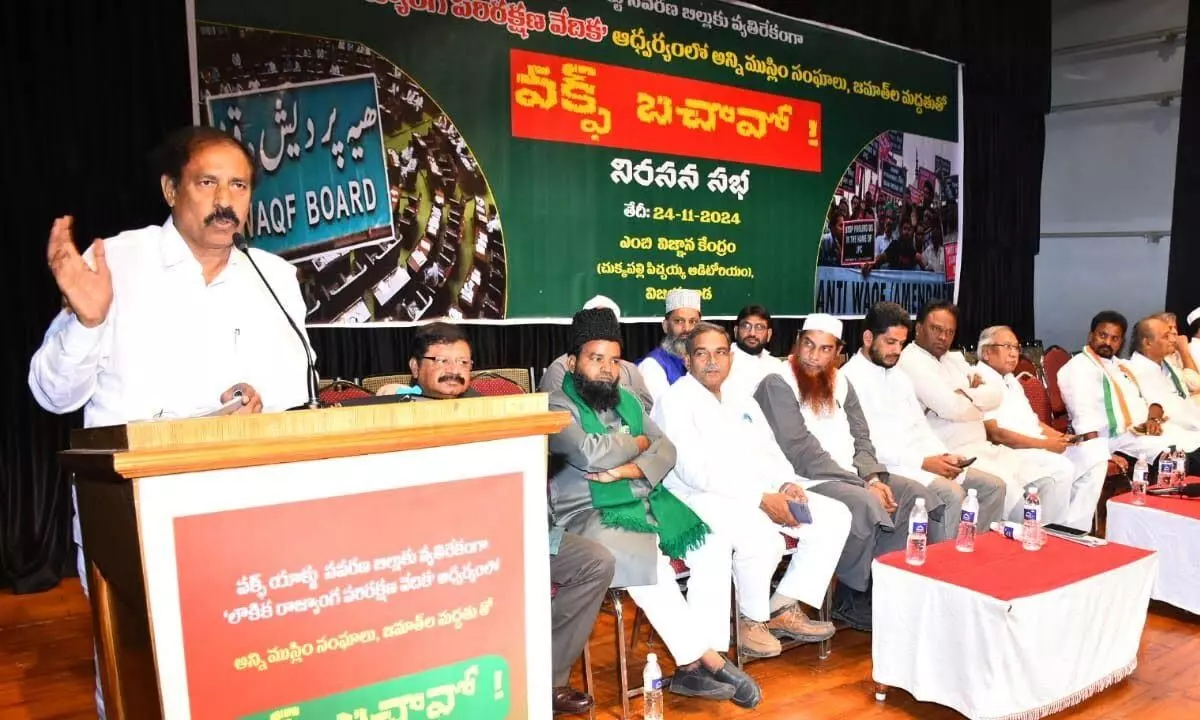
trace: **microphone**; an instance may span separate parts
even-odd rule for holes
[[[1193,483],[1180,486],[1146,490],[1148,495],[1159,496],[1175,496],[1185,498],[1200,498],[1200,483]]]
[[[249,251],[248,243],[242,233],[236,231],[233,235],[233,242],[235,247],[244,254],[270,293],[289,325],[300,340],[305,352],[306,369],[307,379],[306,385],[308,396],[307,402],[303,407],[310,409],[316,409],[323,407],[317,397],[317,373],[308,342],[302,332],[284,306],[256,263]]]

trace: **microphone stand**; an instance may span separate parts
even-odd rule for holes
[[[306,409],[317,409],[324,407],[317,397],[317,373],[309,345],[304,335],[288,312],[250,253],[248,244],[244,237],[241,233],[235,233],[233,239],[235,247],[244,254],[260,278],[288,322],[290,327],[300,340],[305,352],[306,372],[307,377],[306,386],[308,397],[307,402],[302,406]]]

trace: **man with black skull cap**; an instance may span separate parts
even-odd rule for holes
[[[649,418],[636,396],[619,384],[621,348],[619,326],[611,309],[580,310],[572,320],[572,344],[567,357],[567,376],[550,392],[549,409],[570,412],[574,421],[549,439],[549,449],[560,468],[552,472],[550,494],[552,522],[570,535],[576,533],[607,546],[617,559],[613,587],[624,587],[661,636],[677,666],[669,689],[677,694],[710,699],[729,699],[742,707],[755,707],[763,697],[755,681],[723,657],[729,646],[732,550],[728,542],[709,532],[709,527],[661,483],[675,463],[675,447]],[[683,559],[691,570],[686,599],[678,587],[669,558]]]

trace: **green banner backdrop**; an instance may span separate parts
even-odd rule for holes
[[[929,298],[956,296],[961,159],[961,72],[956,63],[740,4],[714,1],[376,0],[195,0],[193,23],[198,120],[233,131],[259,160],[249,233],[254,243],[297,264],[312,325],[454,319],[528,321],[566,318],[598,293],[614,298],[628,318],[661,318],[666,291],[682,286],[701,290],[706,317],[730,316],[753,301],[784,317],[818,310],[854,317],[877,299],[896,300],[913,311]]]

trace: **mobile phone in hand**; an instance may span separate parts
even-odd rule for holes
[[[806,502],[795,501],[789,500],[788,503],[791,514],[797,523],[804,524],[810,524],[813,522],[810,510]]]
[[[964,469],[972,465],[976,461],[977,457],[971,457],[963,460],[957,465],[960,469]]]

